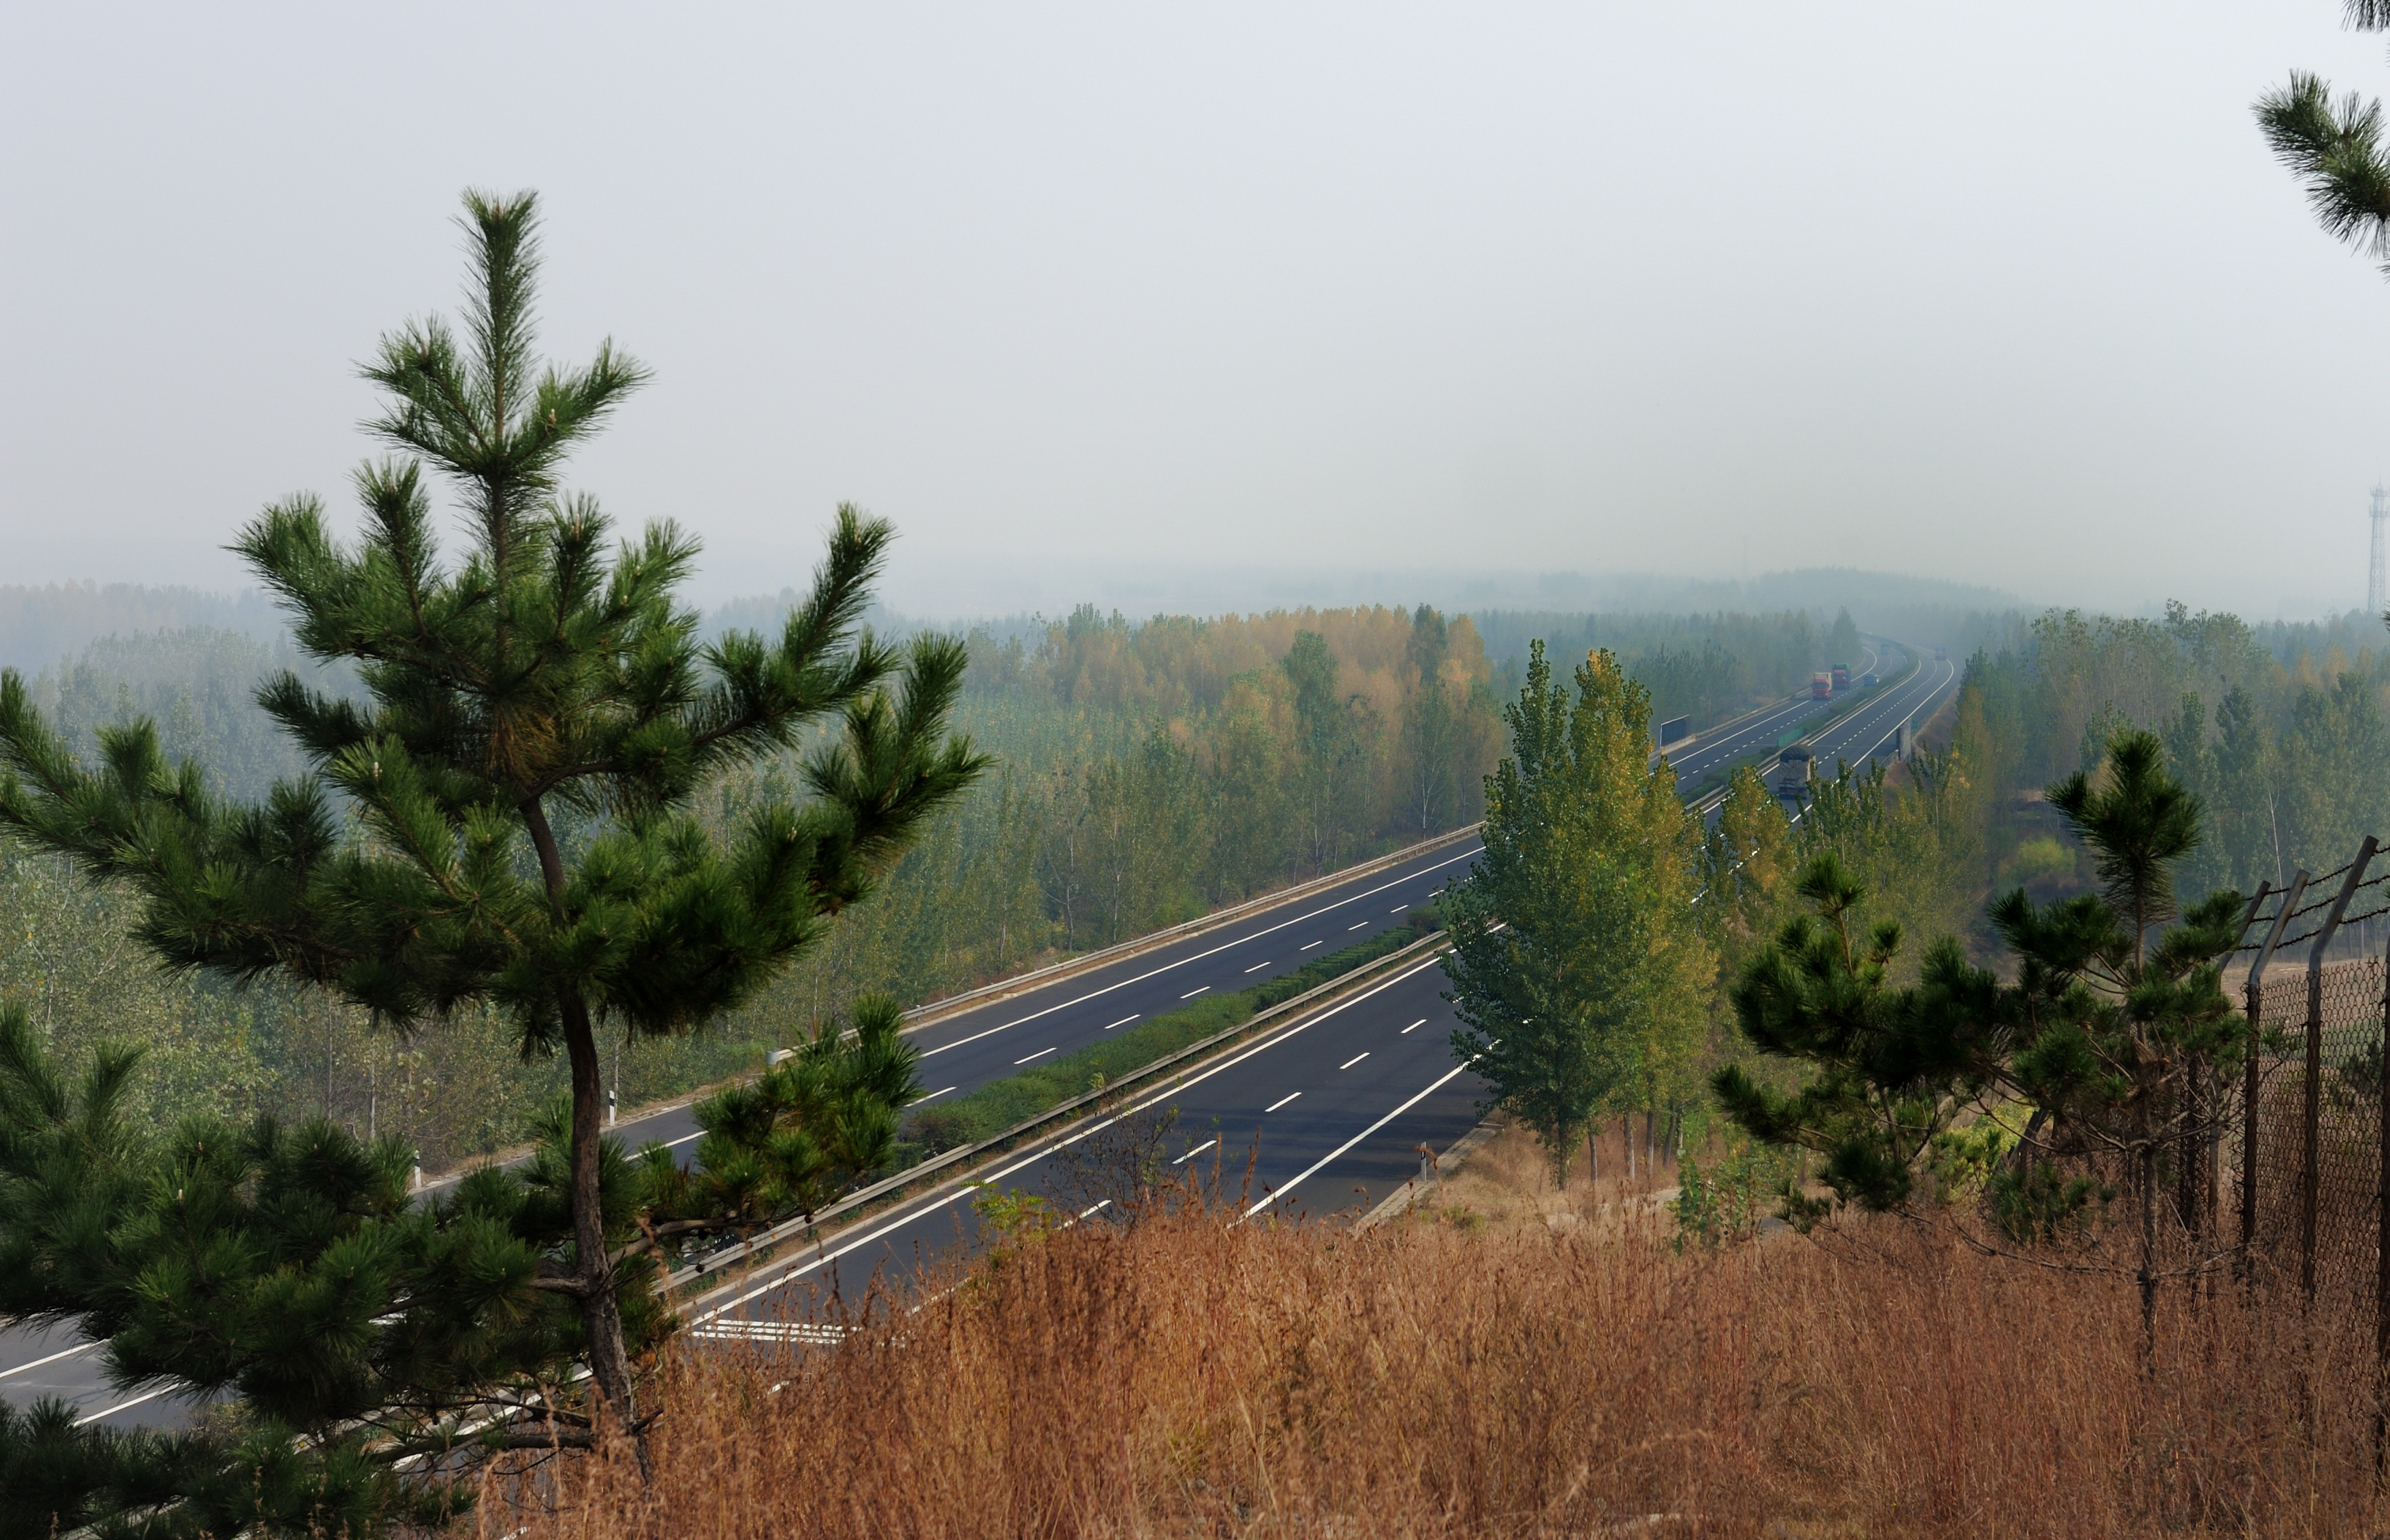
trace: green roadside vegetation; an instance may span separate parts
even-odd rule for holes
[[[906,1119],[898,1161],[906,1165],[955,1148],[990,1138],[1080,1095],[1134,1072],[1205,1038],[1243,1024],[1266,1010],[1385,956],[1437,930],[1439,922],[1432,909],[1414,910],[1404,925],[1318,958],[1296,971],[1242,990],[1209,995],[1185,1007],[1126,1028],[1095,1045],[979,1088],[956,1099],[920,1107]]]

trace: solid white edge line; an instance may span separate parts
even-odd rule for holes
[[[735,1298],[692,1317],[691,1325],[701,1324],[764,1295],[941,1209],[959,1204],[976,1189],[989,1187],[1134,1114],[1141,1112],[1298,1035],[1304,1031],[1442,962],[1433,956],[1330,1007],[1270,1035],[1187,1080],[1172,1082],[1167,1088],[1113,1116],[1100,1119],[1050,1144],[1040,1146],[1019,1161],[963,1188],[894,1215],[889,1223],[837,1249],[793,1265]]]
[[[925,1059],[1103,995],[1300,923],[1359,901],[1387,892],[1408,881],[1458,862],[1474,859],[1483,850],[1479,848],[1406,874],[1401,878],[1221,944],[993,1028],[922,1051]]]
[[[103,1341],[96,1340],[0,1371],[0,1379],[5,1379],[69,1357],[91,1351],[102,1345]]]
[[[1345,1143],[1333,1152],[1287,1183],[1266,1195],[1240,1216],[1239,1223],[1260,1213],[1302,1182],[1342,1157],[1365,1139],[1472,1065],[1474,1059],[1457,1066]]]

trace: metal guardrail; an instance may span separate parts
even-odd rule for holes
[[[1234,923],[1243,918],[1367,877],[1476,834],[1482,824],[1474,822],[1293,886],[1268,892],[1169,928],[913,1007],[903,1014],[907,1033],[969,1009],[1019,994]]]
[[[1908,684],[1921,669],[1923,659],[1918,648],[1908,644],[1900,644],[1908,657],[1908,664],[1898,674],[1880,682],[1875,690],[1864,695],[1854,694],[1843,708],[1830,711],[1798,738],[1779,746],[1757,765],[1763,776],[1781,762],[1783,751],[1793,746],[1812,744],[1829,731],[1844,723],[1862,707],[1882,701],[1884,695]],[[1690,811],[1703,816],[1724,801],[1731,785],[1730,775],[1728,783],[1688,804]]]
[[[1207,1036],[1126,1073],[1099,1088],[1078,1095],[982,1141],[961,1147],[863,1187],[814,1214],[790,1218],[754,1235],[735,1251],[667,1275],[656,1287],[665,1296],[753,1259],[757,1251],[863,1208],[944,1169],[964,1168],[982,1155],[1005,1153],[1022,1136],[1070,1119],[1082,1110],[1118,1094],[1124,1087],[1156,1077],[1170,1068],[1250,1036],[1271,1022],[1379,978],[1424,956],[1431,956],[1450,946],[1446,933],[1439,930],[1261,1011],[1234,1026]]]

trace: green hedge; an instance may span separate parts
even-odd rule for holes
[[[1406,946],[1437,929],[1430,911],[1413,912],[1407,924],[1315,960],[1297,971],[1243,990],[1213,995],[1125,1029],[1073,1054],[1039,1064],[955,1098],[921,1108],[906,1119],[900,1163],[907,1164],[947,1149],[988,1138],[1089,1090],[1143,1068],[1201,1039],[1246,1022],[1259,1013]]]

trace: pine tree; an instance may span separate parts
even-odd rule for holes
[[[1540,643],[1534,644],[1522,696],[1508,709],[1512,751],[1488,778],[1484,855],[1443,900],[1454,950],[1446,966],[1465,1028],[1453,1035],[1455,1054],[1476,1062],[1495,1102],[1533,1127],[1561,1180],[1574,1149],[1604,1110],[1652,1106],[1658,1090],[1698,1044],[1715,957],[1691,906],[1700,858],[1698,830],[1678,799],[1667,763],[1651,755],[1649,696],[1605,649],[1579,665],[1571,687],[1554,683]]]
[[[485,1004],[510,1019],[526,1054],[564,1051],[572,1072],[565,1194],[570,1242],[544,1257],[529,1286],[574,1303],[584,1353],[606,1415],[638,1429],[623,1306],[644,1289],[646,1260],[609,1260],[598,1028],[646,1035],[686,1033],[751,997],[871,887],[930,815],[968,787],[985,763],[945,727],[966,661],[959,643],[927,637],[899,651],[858,627],[892,532],[842,507],[810,592],[774,638],[735,632],[700,645],[696,615],[674,599],[699,550],[680,527],[661,522],[609,552],[610,523],[592,499],[559,490],[563,461],[648,376],[608,342],[579,370],[534,360],[535,199],[467,195],[471,268],[462,335],[434,319],[390,334],[364,372],[387,400],[368,428],[396,453],[358,471],[365,533],[343,547],[312,495],[271,507],[235,545],[287,609],[304,653],[354,668],[363,698],[322,692],[287,672],[262,687],[259,701],[305,751],[311,771],[245,807],[217,798],[193,764],[168,764],[147,722],[108,730],[96,769],[80,764],[40,718],[14,672],[0,675],[0,824],[140,895],[143,939],[165,966],[251,980],[279,973],[337,994],[403,1033]],[[767,802],[717,844],[691,814],[691,799],[713,776],[802,743],[827,718],[840,727],[804,760],[805,804]],[[454,493],[468,529],[467,555],[443,566],[426,471]]]
[[[1996,1174],[1986,1196],[1998,1224],[2020,1244],[2080,1236],[2105,1198],[2102,1170],[2128,1173],[2140,1241],[2132,1272],[2141,1290],[2146,1323],[2153,1320],[2163,1181],[2175,1180],[2178,1200],[2193,1186],[2222,1103],[2214,1089],[2229,1081],[2247,1046],[2247,1027],[2222,995],[2217,959],[2237,942],[2243,897],[2227,889],[2185,908],[2175,896],[2174,873],[2202,837],[2200,801],[2165,772],[2164,745],[2153,733],[2119,729],[2096,774],[2076,774],[2048,788],[2049,802],[2093,853],[2101,891],[2036,905],[2018,889],[1993,901],[1989,919],[2016,959],[2011,982],[1969,963],[1959,939],[1945,935],[1927,948],[1917,984],[1895,988],[1891,978],[1903,936],[1896,922],[1864,923],[1865,888],[1831,852],[1812,858],[1796,882],[1814,912],[1790,920],[1772,945],[1748,964],[1731,994],[1743,1033],[1763,1053],[1806,1065],[1811,1078],[1790,1094],[1769,1090],[1738,1067],[1719,1071],[1714,1084],[1729,1116],[1756,1138],[1824,1155],[1823,1179],[1840,1201],[1884,1211],[1908,1205],[1962,1120],[2031,1107],[2021,1156]],[[1820,1211],[1795,1192],[1790,1212],[1806,1221]],[[2197,1203],[2177,1205],[2196,1225]]]

